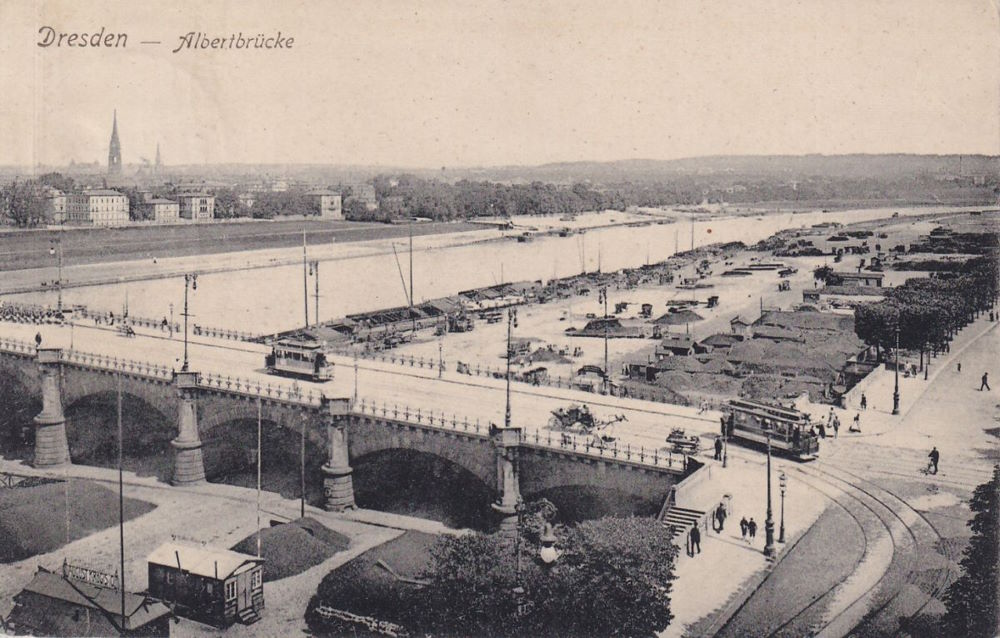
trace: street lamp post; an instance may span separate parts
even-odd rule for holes
[[[60,221],[60,226],[56,241],[57,248],[50,247],[50,255],[57,256],[57,312],[61,315],[63,306],[62,301],[62,269],[63,261],[62,238],[62,226]]]
[[[517,326],[517,312],[515,307],[508,310],[507,350],[506,379],[506,395],[505,418],[504,424],[505,428],[511,428],[511,387],[510,383],[511,371],[511,361],[513,353],[511,344],[512,336],[512,328]]]
[[[186,373],[189,367],[188,346],[188,319],[190,315],[189,311],[188,300],[189,288],[193,290],[197,289],[197,274],[184,274],[185,285],[184,302],[184,310],[183,314],[184,320],[184,342],[183,361],[181,371]]]
[[[604,364],[603,387],[603,394],[607,395],[609,390],[609,382],[608,377],[609,373],[608,366],[608,312],[607,285],[600,287],[599,294],[599,302],[603,302],[604,306],[603,322],[604,326]]]
[[[893,396],[893,404],[892,415],[899,415],[900,394],[899,389],[899,376],[898,372],[899,366],[899,329],[898,318],[895,330],[895,380]]]
[[[771,488],[771,444],[770,433],[767,437],[767,505],[765,525],[765,531],[766,543],[764,549],[764,554],[769,557],[774,557],[775,553],[774,536],[774,524],[772,511]]]
[[[174,307],[173,302],[169,303],[170,323],[168,327],[169,336],[172,340],[173,333],[174,321]]]
[[[785,543],[785,534],[784,513],[785,497],[787,486],[787,476],[783,470],[779,474],[779,481],[781,500],[781,514],[778,543]]]

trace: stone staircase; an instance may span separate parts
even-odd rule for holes
[[[675,540],[680,536],[685,535],[693,527],[701,522],[706,515],[705,511],[680,507],[675,505],[668,508],[660,520],[666,528],[670,529]]]
[[[245,625],[250,625],[260,620],[260,616],[254,607],[246,607],[239,611],[238,616],[239,622]]]

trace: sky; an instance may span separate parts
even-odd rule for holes
[[[106,161],[113,109],[117,109],[124,163],[152,160],[159,142],[165,164],[236,163],[316,163],[432,168],[736,154],[873,153],[1000,153],[1000,23],[997,0],[777,0],[491,1],[387,0],[303,2],[2,0],[0,14],[0,166]],[[295,38],[291,50],[174,50],[184,34],[200,31],[210,37],[261,33]],[[66,33],[127,33],[125,48],[38,47],[40,28]]]

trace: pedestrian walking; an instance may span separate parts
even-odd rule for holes
[[[718,523],[718,527],[717,532],[721,533],[724,528],[724,523],[727,516],[727,513],[724,505],[720,503],[715,512],[715,517]]]
[[[828,414],[827,425],[832,425],[832,424],[834,417],[834,408],[831,406]]]
[[[939,452],[935,446],[929,454],[930,464],[933,468],[933,474],[937,475],[938,471],[938,465],[940,456]]]
[[[834,438],[838,438],[839,433],[840,423],[839,417],[835,417],[833,424],[834,434]]]
[[[861,432],[860,425],[860,413],[856,413],[853,422],[852,426],[849,428],[849,432],[854,432],[859,433]]]
[[[827,438],[826,437],[826,427],[821,421],[818,426],[819,432],[819,437],[823,439]]]
[[[860,401],[860,406],[862,410],[866,410],[867,406],[867,399],[866,394],[862,393]]]
[[[690,538],[690,555],[692,556],[696,553],[700,553],[700,542],[701,538],[700,531],[697,525],[692,528],[689,536]]]
[[[748,529],[749,535],[751,543],[755,537],[757,529],[757,524],[752,516],[748,524]]]
[[[981,384],[980,390],[981,392],[984,388],[988,391],[991,389],[988,383],[988,373],[984,372],[981,379]]]
[[[714,460],[722,460],[722,455],[723,445],[721,436],[716,437],[714,446],[715,452]]]
[[[957,373],[961,373],[961,363],[959,360],[957,363]]]
[[[747,539],[749,524],[745,516],[742,517],[740,522],[741,536],[744,541],[748,540]]]
[[[40,346],[42,342],[42,337],[40,333],[40,332],[36,333],[36,334],[34,339],[36,344],[36,347],[40,347]]]

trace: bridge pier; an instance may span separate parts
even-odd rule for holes
[[[500,516],[500,532],[506,534],[516,534],[518,525],[518,509],[521,503],[519,483],[518,453],[520,445],[521,428],[496,428],[491,430],[491,434],[496,451],[497,471],[497,484],[498,500],[491,506]]]
[[[346,426],[348,422],[348,404],[346,400],[323,398],[323,412],[327,419],[328,461],[322,468],[325,500],[324,507],[327,511],[342,511],[355,508],[352,473],[349,461],[349,450]]]
[[[34,467],[57,467],[70,462],[70,457],[61,398],[61,348],[37,348],[37,360],[41,374],[42,410],[34,419],[35,428]]]
[[[172,485],[188,485],[205,483],[205,473],[201,442],[198,430],[197,401],[197,372],[177,372],[174,379],[179,399],[178,418],[179,434],[171,443],[175,450],[175,461]]]

